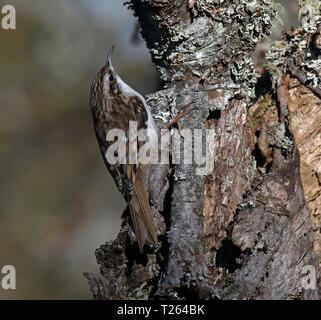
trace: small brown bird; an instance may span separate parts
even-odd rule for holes
[[[128,134],[130,121],[135,121],[137,124],[137,132],[146,129],[150,141],[153,137],[149,135],[150,130],[158,130],[147,103],[143,97],[123,81],[115,71],[111,62],[111,57],[114,47],[114,45],[109,52],[106,64],[97,74],[94,79],[91,87],[90,100],[90,106],[94,121],[96,135],[103,159],[108,170],[112,176],[116,184],[118,189],[122,194],[128,204],[132,223],[137,239],[140,251],[143,252],[143,248],[146,241],[157,246],[157,233],[156,228],[148,198],[148,194],[144,185],[143,179],[148,165],[137,162],[129,165],[129,161],[117,161],[114,165],[108,161],[107,150],[114,143],[106,139],[108,132],[113,129],[119,129]],[[126,141],[126,155],[128,155],[130,147],[128,138]],[[138,149],[142,146],[143,142],[138,141],[137,145]]]

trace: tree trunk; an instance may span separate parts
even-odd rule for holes
[[[180,119],[181,135],[181,147],[189,140],[183,129],[207,129],[213,139],[194,141],[194,147],[202,147],[203,153],[207,152],[207,175],[201,175],[195,157],[192,164],[173,163],[150,166],[149,185],[149,196],[158,229],[160,243],[158,248],[145,247],[145,254],[140,254],[137,246],[131,237],[127,214],[124,214],[124,222],[116,240],[101,246],[96,252],[97,260],[101,267],[101,275],[86,274],[94,297],[100,299],[153,299],[158,298],[181,299],[191,298],[248,299],[318,299],[318,286],[311,279],[309,289],[303,284],[305,267],[311,268],[309,276],[319,275],[318,260],[313,248],[313,235],[309,213],[300,177],[300,157],[290,125],[289,104],[289,83],[303,71],[316,76],[301,80],[316,94],[319,86],[317,61],[318,51],[312,52],[311,44],[318,31],[304,28],[299,33],[289,30],[281,42],[273,43],[267,50],[256,46],[271,34],[271,21],[278,19],[277,8],[272,1],[214,0],[132,0],[128,4],[138,18],[146,41],[163,83],[163,90],[146,97],[160,129],[180,112],[190,108],[190,112]],[[309,70],[300,63],[309,63]],[[183,146],[179,155],[184,158]]]

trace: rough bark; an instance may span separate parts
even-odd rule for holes
[[[183,299],[189,298],[250,299],[318,299],[318,289],[302,289],[302,268],[311,264],[319,275],[317,256],[313,249],[313,236],[309,213],[300,178],[300,156],[292,134],[288,112],[289,96],[287,71],[291,62],[298,67],[295,45],[309,36],[307,30],[302,30],[300,41],[295,34],[288,35],[282,42],[272,45],[261,64],[253,59],[256,46],[270,35],[272,19],[277,19],[277,7],[270,1],[170,0],[133,0],[128,4],[139,20],[143,34],[163,82],[163,89],[147,97],[158,125],[161,129],[179,112],[191,105],[193,110],[179,121],[182,129],[213,129],[215,133],[213,146],[204,138],[201,142],[204,154],[208,147],[208,161],[214,165],[214,170],[206,176],[198,175],[196,164],[151,165],[149,179],[150,201],[158,227],[160,244],[158,248],[146,248],[146,253],[141,255],[130,234],[127,214],[117,238],[96,250],[97,260],[101,267],[101,275],[86,274],[94,297],[100,299],[151,299],[160,298]],[[183,146],[188,136],[180,139]],[[313,90],[315,83],[308,82]],[[303,52],[307,53],[311,49],[307,47]]]
[[[310,211],[315,240],[315,250],[321,263],[321,181],[321,163],[320,159],[321,151],[321,100],[314,95],[310,90],[303,85],[296,79],[292,79],[290,83],[290,98],[289,110],[291,117],[291,126],[296,143],[300,152],[301,159],[300,168],[303,187]]]

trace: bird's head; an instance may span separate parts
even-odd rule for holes
[[[105,89],[107,89],[110,93],[111,94],[118,94],[120,93],[119,82],[119,77],[117,73],[115,71],[112,65],[111,58],[113,52],[115,47],[115,45],[113,45],[108,54],[108,55],[105,66],[103,68],[103,81]]]

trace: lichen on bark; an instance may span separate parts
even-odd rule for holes
[[[157,225],[160,242],[158,248],[145,247],[146,253],[140,254],[137,246],[129,236],[129,227],[125,213],[122,228],[116,240],[100,247],[96,252],[97,260],[101,267],[101,275],[86,274],[95,297],[102,299],[122,299],[126,298],[145,299],[161,298],[182,299],[190,298],[249,299],[318,299],[317,290],[304,290],[301,285],[301,271],[304,265],[313,265],[318,273],[318,264],[313,248],[313,238],[308,208],[305,200],[300,177],[299,154],[289,125],[287,79],[284,75],[288,67],[283,57],[284,47],[272,46],[266,60],[267,65],[274,63],[272,67],[263,66],[263,73],[259,72],[254,60],[254,51],[258,44],[272,33],[272,22],[278,19],[277,5],[272,1],[171,0],[131,0],[127,5],[139,19],[143,35],[162,80],[163,88],[158,92],[148,95],[147,99],[159,127],[163,127],[179,112],[192,105],[192,111],[180,120],[181,127],[192,129],[213,129],[215,142],[209,158],[215,169],[206,176],[197,175],[195,164],[151,165],[150,170],[149,186],[150,200]],[[206,151],[206,139],[202,140],[202,148]],[[268,80],[259,82],[269,72]],[[268,90],[258,90],[259,85]],[[258,92],[263,92],[262,97],[258,97]],[[273,84],[267,88],[268,81]]]

